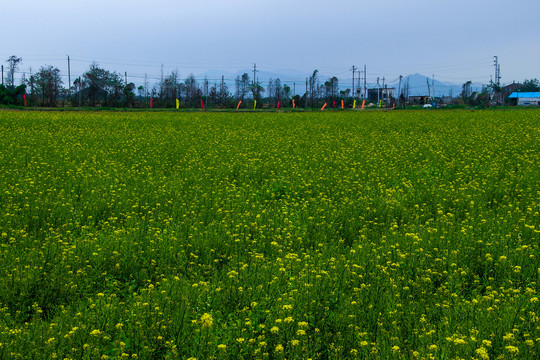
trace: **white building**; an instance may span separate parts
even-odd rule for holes
[[[517,105],[525,106],[536,105],[540,105],[540,92],[514,92],[507,98],[511,99],[516,99],[517,101]]]

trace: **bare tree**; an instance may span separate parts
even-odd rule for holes
[[[283,96],[283,88],[281,84],[281,80],[278,78],[277,77],[274,81],[274,91],[276,103],[282,100]]]
[[[309,89],[310,101],[312,107],[314,104],[314,100],[318,97],[319,89],[318,75],[318,71],[317,68],[309,78]]]
[[[8,65],[7,79],[6,82],[8,86],[13,87],[14,87],[15,84],[14,79],[14,75],[18,68],[20,63],[22,62],[22,58],[12,55],[7,59]]]
[[[184,82],[185,88],[186,103],[189,103],[189,106],[194,106],[195,102],[200,95],[201,92],[198,85],[196,80],[194,74],[190,74],[185,80]]]

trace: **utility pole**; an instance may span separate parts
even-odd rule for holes
[[[381,105],[380,104],[380,88],[379,79],[381,78],[377,77],[377,106]]]
[[[127,71],[125,71],[125,83],[126,87],[128,83],[127,75]]]
[[[436,97],[435,93],[434,78],[434,74],[432,74],[432,82],[431,91],[433,95],[432,98],[434,99]]]
[[[307,108],[307,104],[308,92],[308,78],[306,78],[306,86],[305,101],[305,108]]]
[[[364,65],[364,99],[368,98],[367,97],[367,78],[366,65]]]
[[[386,104],[388,96],[387,95],[387,91],[385,91],[385,77],[383,77],[383,81],[382,86],[383,90],[381,92],[382,94],[381,95],[385,94],[386,92],[386,97],[385,104]],[[384,100],[384,96],[382,96],[383,98]]]
[[[68,96],[71,97],[71,85],[70,68],[70,58],[68,54],[67,58],[68,62]]]
[[[34,91],[34,83],[33,85],[34,79],[32,69],[30,66],[30,84],[31,92],[30,94],[31,106],[33,105]]]
[[[205,75],[204,84],[204,98],[205,96],[204,107],[205,111],[209,110],[208,109],[208,88],[209,82],[206,76]]]
[[[293,82],[293,99],[295,95],[295,82]]]
[[[256,63],[254,63],[253,74],[253,86],[256,86],[256,74],[258,70],[256,68]]]
[[[81,108],[81,89],[82,87],[81,78],[79,75],[79,80],[78,85],[79,89],[78,94],[78,98],[79,112]]]
[[[398,95],[398,106],[399,106],[401,99],[401,84],[403,77],[401,74],[399,77]]]
[[[351,87],[352,96],[353,100],[355,96],[355,90],[354,92],[355,86],[355,80],[354,82],[355,76],[355,72],[357,68],[354,64],[351,69],[352,73],[352,89]]]
[[[221,84],[220,93],[220,97],[221,107],[223,107],[224,87],[224,77],[222,74]]]
[[[2,85],[4,85],[4,67],[5,66],[1,65],[1,69],[2,77],[1,75],[2,79]]]

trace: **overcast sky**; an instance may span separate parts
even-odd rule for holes
[[[351,65],[367,66],[368,82],[374,82],[377,76],[385,76],[389,82],[401,75],[420,73],[440,80],[461,83],[468,80],[487,83],[494,74],[493,56],[498,54],[501,68],[502,83],[509,83],[527,78],[540,78],[540,34],[539,30],[540,0],[503,1],[499,0],[416,0],[342,1],[306,0],[201,0],[197,1],[169,0],[144,1],[140,0],[27,0],[22,2],[4,1],[0,4],[0,60],[3,64],[10,55],[22,56],[21,72],[47,64],[55,65],[67,76],[67,54],[71,57],[72,78],[83,73],[93,60],[109,70],[124,72],[135,82],[147,73],[150,78],[159,78],[161,63],[166,73],[177,68],[183,78],[190,73],[200,74],[210,69],[231,72],[251,68],[256,62],[258,69],[275,72],[293,70],[309,74],[316,68],[323,74],[349,78]]]

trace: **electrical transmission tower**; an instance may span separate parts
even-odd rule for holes
[[[495,81],[494,81],[497,86],[500,86],[500,77],[501,79],[500,72],[500,65],[498,61],[498,56],[494,56],[495,77]]]

